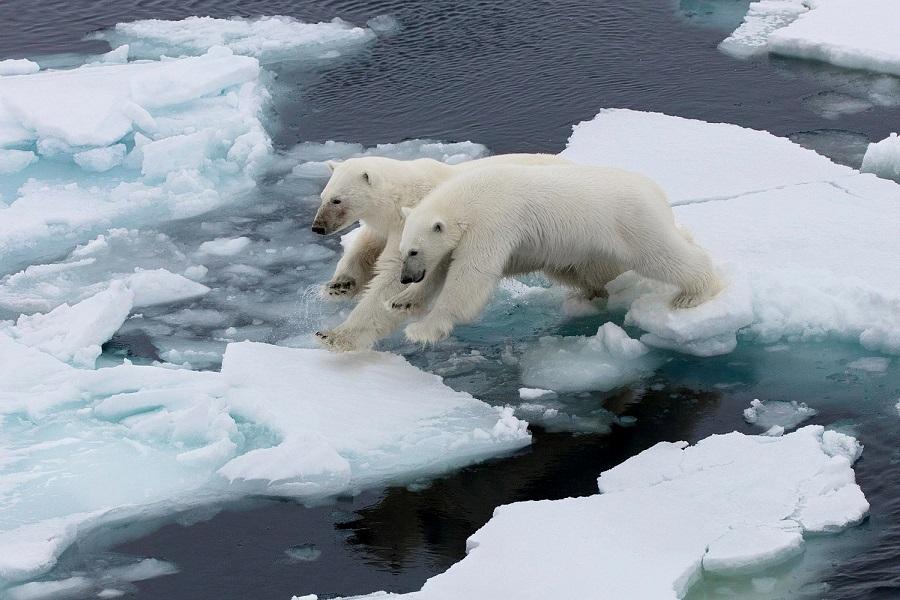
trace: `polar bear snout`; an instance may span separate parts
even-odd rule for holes
[[[325,235],[333,233],[342,229],[347,225],[347,214],[345,210],[333,211],[325,211],[321,209],[317,213],[312,223],[311,230],[315,233],[321,235]]]
[[[403,259],[400,279],[402,284],[416,283],[420,282],[424,279],[426,272],[424,263],[417,250],[410,250]]]

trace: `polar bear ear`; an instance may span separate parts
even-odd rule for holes
[[[401,212],[404,219],[407,218],[412,211],[413,210],[409,207],[403,206],[405,207],[401,207]]]
[[[339,162],[337,161],[332,160],[328,160],[327,159],[326,164],[331,172],[333,173],[336,167],[338,166]]]
[[[432,231],[436,233],[441,233],[445,230],[445,226],[443,222],[439,220],[438,220],[433,223],[432,227]]]
[[[376,185],[376,178],[373,174],[368,171],[364,171],[362,174],[363,181],[369,185]]]

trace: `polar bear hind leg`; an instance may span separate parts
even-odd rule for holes
[[[678,309],[694,307],[704,302],[718,293],[722,288],[722,284],[709,256],[702,248],[695,244],[678,229],[674,229],[636,250],[637,260],[633,270],[644,276],[672,284],[680,289],[671,302],[672,307]]]

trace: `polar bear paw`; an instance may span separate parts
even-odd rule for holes
[[[413,314],[421,312],[424,308],[423,300],[418,290],[411,286],[406,289],[385,302],[387,309],[395,313],[408,314]]]
[[[324,285],[323,292],[324,298],[335,300],[354,296],[358,290],[358,285],[356,279],[348,275],[338,275]]]
[[[450,319],[432,318],[426,318],[418,322],[412,323],[405,328],[405,334],[408,340],[415,343],[428,344],[434,344],[448,337],[453,328],[453,323]]]
[[[671,307],[674,309],[684,309],[691,308],[703,303],[706,299],[703,295],[691,293],[683,292],[674,296],[671,302]]]
[[[348,332],[339,331],[335,329],[333,330],[319,331],[315,334],[320,343],[327,349],[336,352],[341,352],[361,350],[367,349],[364,344],[360,343],[358,337],[352,335]]]

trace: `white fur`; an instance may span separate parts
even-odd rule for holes
[[[379,339],[399,328],[406,313],[414,313],[433,291],[428,285],[402,286],[400,282],[399,240],[403,224],[402,210],[413,207],[438,185],[454,177],[477,169],[505,164],[533,165],[572,164],[557,155],[537,154],[506,154],[450,165],[431,159],[403,161],[379,157],[354,158],[332,165],[333,174],[321,195],[322,201],[313,225],[323,225],[329,234],[361,221],[361,230],[340,260],[332,278],[325,286],[325,295],[330,298],[351,297],[365,289],[358,304],[343,324],[332,330],[319,333],[319,338],[327,347],[337,350],[367,349]],[[391,310],[385,303],[402,291],[406,292],[402,304]],[[341,204],[332,204],[336,198]]]
[[[642,275],[676,285],[680,290],[671,303],[678,309],[699,304],[719,291],[721,284],[708,255],[675,225],[673,214],[662,190],[650,180],[638,174],[611,168],[566,165],[523,168],[510,165],[498,165],[459,176],[436,188],[407,216],[399,246],[403,276],[446,277],[443,286],[427,315],[405,329],[410,341],[433,343],[447,337],[456,323],[472,321],[480,314],[501,277],[540,270],[550,277],[590,295],[600,294],[608,281],[630,268]]]

